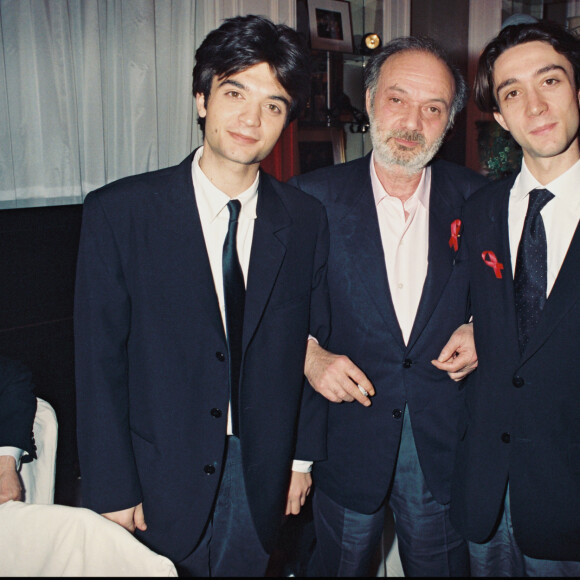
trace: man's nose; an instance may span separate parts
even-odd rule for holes
[[[261,122],[260,109],[259,105],[250,103],[247,103],[243,108],[240,114],[239,118],[242,123],[248,126],[259,126]]]
[[[527,102],[527,108],[528,114],[532,116],[536,116],[541,114],[547,110],[547,103],[539,91],[533,90],[529,92]]]
[[[407,130],[422,131],[422,112],[419,106],[410,106],[406,109],[406,113],[403,120],[404,126]]]

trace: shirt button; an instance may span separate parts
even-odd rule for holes
[[[210,412],[212,417],[216,418],[220,418],[222,416],[222,412],[220,409],[216,408],[212,408]]]
[[[216,358],[221,362],[223,362],[225,359],[225,354],[221,352],[217,351],[219,352],[216,352]]]
[[[392,415],[394,419],[400,419],[402,415],[402,411],[399,409],[395,409],[392,411]]]
[[[397,287],[400,289],[404,288],[403,287],[403,284],[402,283],[398,283]]]
[[[517,388],[520,388],[524,386],[525,382],[523,378],[519,376],[514,376],[512,380],[512,384]]]
[[[204,471],[207,475],[211,475],[215,473],[216,469],[213,465],[209,465],[209,464],[204,466]]]
[[[510,443],[511,438],[510,434],[506,432],[501,435],[501,439],[505,444]]]
[[[410,359],[405,359],[403,363],[403,367],[406,368],[406,369],[411,367],[412,365],[412,360]]]

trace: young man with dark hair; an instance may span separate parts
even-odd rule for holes
[[[479,60],[475,89],[477,105],[484,111],[492,112],[497,122],[513,136],[523,150],[522,170],[516,175],[486,187],[467,202],[464,221],[464,240],[469,250],[472,311],[479,368],[467,381],[465,405],[460,422],[460,437],[452,488],[451,517],[455,525],[470,542],[472,574],[479,576],[580,576],[580,382],[577,363],[580,326],[580,186],[579,109],[580,41],[558,26],[540,22],[506,27],[485,48]]]
[[[261,161],[269,154],[287,123],[296,117],[308,93],[308,52],[295,31],[257,16],[231,18],[206,37],[196,54],[193,89],[204,136],[203,145],[175,167],[124,179],[91,193],[85,201],[78,267],[75,312],[79,454],[81,462],[84,504],[133,532],[148,546],[173,560],[182,574],[201,576],[263,576],[284,514],[298,514],[311,487],[308,462],[325,455],[326,400],[302,384],[307,333],[328,335],[326,275],[328,236],[326,215],[320,202],[258,170]]]
[[[462,399],[461,384],[454,383],[477,365],[469,321],[467,264],[461,241],[462,208],[466,198],[486,182],[485,178],[463,167],[433,158],[466,98],[465,82],[439,47],[429,39],[408,37],[392,40],[371,58],[365,69],[366,107],[369,114],[373,152],[364,158],[297,177],[296,185],[324,202],[329,217],[331,241],[328,275],[333,327],[327,349],[309,339],[305,370],[312,387],[335,403],[329,407],[328,460],[315,462],[313,510],[317,541],[310,574],[324,576],[369,576],[383,529],[386,505],[393,510],[401,562],[406,576],[469,576],[468,545],[449,523],[449,486],[457,438],[456,423]]]

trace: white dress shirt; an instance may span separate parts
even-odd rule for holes
[[[431,167],[425,168],[417,188],[411,197],[403,203],[384,189],[376,173],[373,154],[371,158],[371,180],[376,206],[390,292],[398,321],[405,343],[408,342],[420,301],[428,267],[429,229],[429,209],[431,178]],[[405,210],[409,214],[405,219]]]
[[[196,151],[192,164],[192,177],[196,201],[218,301],[224,329],[226,328],[222,262],[223,246],[228,229],[230,215],[227,204],[231,201],[230,197],[215,186],[203,172],[198,162],[203,154],[203,146]],[[259,172],[252,185],[234,199],[241,201],[241,209],[238,222],[237,239],[237,246],[238,256],[246,285],[248,274],[252,243],[258,196]],[[312,462],[295,460],[292,469],[296,471],[309,472]],[[227,434],[232,435],[231,405],[228,405]]]
[[[547,296],[549,296],[562,265],[580,218],[580,195],[578,195],[580,180],[580,159],[573,166],[550,183],[543,185],[536,180],[522,159],[521,171],[515,181],[510,193],[508,212],[509,240],[511,257],[512,272],[515,272],[517,254],[529,201],[529,192],[536,188],[548,189],[555,197],[545,205],[541,212],[546,233],[547,245]]]
[[[203,146],[196,151],[192,164],[192,176],[196,202],[198,210],[218,301],[224,329],[226,328],[222,262],[223,246],[228,229],[230,215],[227,204],[231,201],[230,197],[215,186],[203,172],[200,167],[199,161],[203,153]],[[238,256],[246,285],[247,280],[257,202],[257,198],[259,178],[259,173],[252,185],[245,191],[235,198],[241,202],[241,209],[238,222],[237,239],[237,246]],[[227,434],[232,435],[231,410],[228,406]]]

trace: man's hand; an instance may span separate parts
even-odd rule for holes
[[[305,367],[305,376],[316,391],[332,402],[336,403],[357,401],[367,407],[371,405],[370,396],[374,396],[375,392],[374,387],[364,373],[347,357],[343,355],[336,355],[325,350],[313,340],[308,340]],[[363,394],[363,389],[367,394]]]
[[[11,500],[16,501],[20,501],[22,496],[22,490],[19,477],[16,468],[16,460],[11,456],[0,456],[0,505]]]
[[[299,515],[302,506],[304,506],[306,499],[310,492],[312,484],[312,478],[310,473],[305,473],[294,471],[292,471],[287,500],[285,515]]]
[[[148,528],[145,522],[142,502],[135,507],[130,508],[123,510],[102,514],[104,517],[120,525],[132,533],[137,529],[144,531]]]
[[[437,360],[433,360],[432,364],[441,370],[447,371],[451,379],[455,381],[460,381],[478,367],[478,359],[474,341],[473,326],[472,322],[461,326],[454,332],[448,342],[444,347]]]

